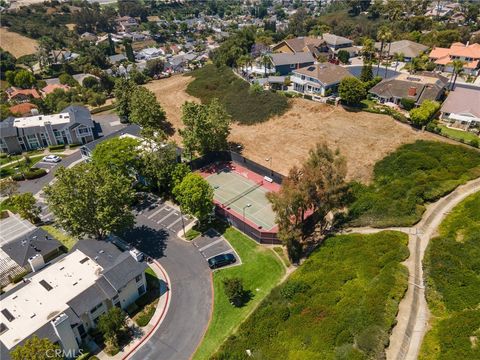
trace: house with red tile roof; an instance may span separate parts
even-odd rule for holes
[[[23,89],[15,87],[10,87],[5,90],[6,93],[9,101],[15,101],[20,103],[29,101],[33,98],[36,99],[40,99],[41,97],[37,90],[32,88],[33,89]]]
[[[25,103],[18,104],[10,107],[9,109],[11,113],[18,116],[22,116],[33,115],[32,112],[33,109],[37,109],[37,106],[29,102],[25,102]]]
[[[475,76],[479,74],[480,66],[480,44],[464,44],[459,42],[455,42],[448,48],[434,47],[429,55],[430,60],[436,64],[438,70],[446,72],[453,72],[453,68],[451,64],[453,60],[461,60],[465,62],[464,71],[467,74]]]
[[[60,89],[66,92],[66,91],[70,90],[70,86],[63,84],[48,84],[48,85],[41,89],[42,96],[44,97],[54,92],[55,90]]]

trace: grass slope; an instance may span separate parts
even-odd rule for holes
[[[480,137],[470,132],[453,129],[442,125],[439,125],[440,130],[441,128],[441,133],[447,136],[457,140],[466,142],[468,143],[472,141],[480,141]]]
[[[374,169],[374,182],[369,186],[357,184],[353,187],[355,200],[350,208],[351,225],[358,226],[370,225],[378,227],[399,226],[410,226],[419,221],[425,209],[425,203],[432,202],[447,194],[460,185],[472,179],[480,176],[480,152],[462,146],[430,141],[419,141],[403,146],[377,163]]]
[[[252,124],[268,120],[271,116],[283,114],[288,107],[287,97],[268,91],[264,91],[260,93],[253,93],[249,91],[250,85],[236,76],[228,67],[219,68],[210,64],[189,74],[194,77],[194,81],[189,84],[187,88],[187,93],[198,98],[204,103],[208,103],[214,98],[218,98],[226,108],[233,120],[243,124]]]
[[[242,265],[217,271],[213,273],[214,291],[214,307],[212,319],[204,339],[194,356],[194,359],[208,359],[220,346],[225,340],[255,307],[269,294],[271,290],[280,280],[285,271],[281,262],[271,250],[263,247],[233,228],[227,228],[224,235],[242,259]],[[252,298],[246,305],[240,308],[236,308],[230,304],[224,292],[222,280],[230,277],[239,277],[243,279],[245,289],[252,292]]]
[[[431,240],[426,253],[425,262],[427,300],[432,313],[433,322],[432,327],[425,337],[421,352],[420,359],[424,360],[471,359],[480,359],[480,192],[469,197],[452,210],[440,226],[440,236]]]
[[[213,359],[248,359],[245,349],[250,349],[256,359],[367,359],[382,358],[398,309],[398,305],[407,287],[408,270],[400,263],[408,257],[407,235],[399,232],[386,231],[370,235],[351,234],[330,238],[306,260],[304,264],[283,284],[274,289],[271,293],[240,328],[237,334],[231,336]]]

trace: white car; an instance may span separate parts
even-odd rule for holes
[[[61,161],[62,160],[61,157],[60,157],[56,155],[47,155],[49,156],[45,156],[42,160],[44,162],[53,163],[57,163]]]

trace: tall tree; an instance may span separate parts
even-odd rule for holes
[[[37,223],[40,219],[39,216],[41,212],[41,208],[36,204],[36,200],[32,193],[28,192],[24,193],[18,194],[11,196],[10,201],[12,205],[21,217],[33,223]]]
[[[38,338],[35,334],[32,338],[28,339],[25,343],[14,348],[10,353],[12,360],[23,360],[27,359],[44,360],[62,360],[64,359],[60,351],[61,349],[59,345],[54,344],[47,338]]]
[[[98,323],[98,328],[103,335],[106,342],[115,347],[118,347],[118,338],[121,332],[127,325],[127,318],[125,313],[120,307],[113,306],[107,312],[100,316]]]
[[[154,93],[144,87],[137,87],[131,96],[130,103],[130,113],[129,120],[145,128],[155,129],[157,131],[165,131],[168,126],[165,113],[160,104],[158,103]]]
[[[92,161],[96,166],[103,167],[112,171],[121,173],[127,177],[131,176],[139,170],[140,166],[140,141],[131,137],[120,138],[116,137],[102,142],[96,146],[92,154]]]
[[[115,82],[114,91],[116,110],[117,114],[123,119],[128,120],[130,116],[131,110],[131,100],[132,94],[138,86],[134,82],[128,79],[124,78],[120,78]]]
[[[371,81],[373,78],[373,71],[371,63],[364,63],[362,67],[362,68],[360,76],[360,80],[365,83]]]
[[[200,222],[204,222],[213,211],[213,190],[209,183],[198,174],[194,173],[190,173],[185,176],[181,183],[174,188],[173,191],[175,198],[181,206],[182,211],[198,218]]]
[[[135,62],[135,58],[133,50],[131,43],[131,41],[127,40],[125,40],[123,44],[124,44],[125,53],[128,60],[128,61],[133,62]]]
[[[378,31],[377,34],[377,40],[380,41],[380,46],[379,51],[377,68],[376,72],[376,76],[378,76],[381,62],[382,62],[385,43],[389,42],[391,41],[393,36],[391,30],[386,26],[381,26]]]
[[[357,104],[366,97],[366,90],[364,84],[358,79],[352,76],[353,77],[348,77],[343,79],[340,83],[339,88],[339,94],[342,100],[348,104],[353,105]]]
[[[120,231],[134,225],[134,218],[130,209],[134,196],[131,180],[119,173],[89,163],[78,165],[72,168],[60,168],[56,174],[57,181],[53,184],[46,187],[44,191],[47,204],[61,226],[74,236],[88,236],[103,240],[109,233]]]
[[[457,79],[459,74],[463,73],[464,69],[465,62],[461,60],[457,59],[454,59],[451,64],[453,71],[452,75],[451,90],[454,90]]]

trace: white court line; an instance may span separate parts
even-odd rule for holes
[[[152,218],[156,215],[163,210],[166,206],[165,204],[164,206],[157,210],[146,218],[150,219]]]
[[[219,238],[219,239],[212,242],[206,245],[201,248],[197,249],[201,252],[202,252],[208,248],[223,241],[223,238]]]

